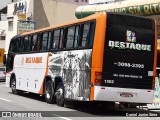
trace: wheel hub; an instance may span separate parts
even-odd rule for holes
[[[46,96],[49,100],[50,96],[50,95],[47,91]]]

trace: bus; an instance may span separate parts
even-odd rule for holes
[[[101,12],[90,16],[67,23],[40,29],[18,35],[12,38],[10,44],[6,60],[6,81],[7,86],[12,88],[11,89],[14,94],[26,91],[44,96],[46,103],[55,103],[59,106],[63,106],[65,101],[79,101],[108,102],[115,103],[113,102],[128,103],[153,103],[156,71],[157,53],[157,29],[155,20],[148,18],[121,13]]]

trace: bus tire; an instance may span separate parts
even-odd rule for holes
[[[53,84],[51,81],[47,81],[46,85],[45,86],[45,92],[44,97],[45,95],[45,101],[50,104],[55,103],[54,89]]]
[[[11,89],[13,94],[21,94],[23,92],[21,91],[16,89],[16,77],[14,77],[16,76],[12,77],[11,82]]]
[[[63,83],[61,82],[59,84],[58,82],[58,86],[57,84],[55,95],[56,99],[56,104],[59,106],[64,106],[64,96]]]

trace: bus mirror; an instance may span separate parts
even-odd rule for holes
[[[6,54],[4,54],[3,59],[3,63],[5,66],[7,58],[5,57],[7,57]]]

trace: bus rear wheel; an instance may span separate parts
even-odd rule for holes
[[[45,86],[45,101],[50,104],[53,103],[55,103],[55,99],[54,92],[53,83],[51,81],[47,81],[47,82]]]
[[[55,94],[56,100],[56,104],[59,106],[64,106],[64,93],[63,86],[62,82],[61,82],[57,85]]]

